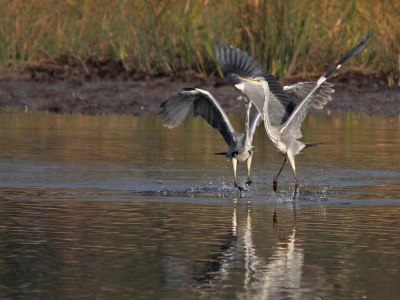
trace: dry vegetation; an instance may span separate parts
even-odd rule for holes
[[[376,34],[363,52],[348,63],[348,67],[365,72],[384,72],[390,85],[399,83],[400,52],[400,0],[381,1],[375,0],[276,1],[266,0],[151,0],[145,1],[115,0],[17,0],[9,1],[1,0],[0,5],[0,65],[5,66],[21,66],[27,62],[46,60],[74,60],[83,64],[88,56],[95,60],[105,58],[120,61],[124,68],[148,71],[175,71],[185,69],[192,69],[205,75],[221,72],[216,67],[213,51],[213,44],[219,41],[239,47],[257,58],[267,69],[280,78],[301,74],[321,73],[340,56],[366,36],[368,30],[375,30]]]

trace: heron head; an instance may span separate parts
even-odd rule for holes
[[[261,81],[264,79],[258,77],[252,78],[240,77],[238,76],[237,78],[239,82],[236,84],[235,85],[236,88],[243,92],[245,92],[246,87],[253,86],[261,86]]]
[[[265,98],[269,95],[268,88],[268,84],[264,77],[241,77],[235,74],[230,73],[228,76],[229,79],[235,86],[238,89],[246,95],[248,99],[250,99],[252,104],[254,104],[259,111],[263,113]]]

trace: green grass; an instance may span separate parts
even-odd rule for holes
[[[125,68],[141,69],[147,71],[195,70],[206,76],[218,72],[213,54],[213,44],[219,41],[241,48],[260,61],[264,67],[278,77],[283,78],[298,74],[308,75],[322,72],[366,36],[368,31],[374,29],[376,33],[362,53],[347,63],[347,67],[366,72],[386,72],[389,82],[395,83],[399,80],[400,52],[400,1],[358,0],[293,1],[241,0],[152,0],[146,1],[114,0],[18,0],[8,1],[0,0],[0,66],[21,66],[26,62],[54,59],[67,56],[77,60],[90,56],[120,60]]]

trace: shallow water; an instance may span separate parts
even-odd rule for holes
[[[283,161],[283,157],[272,150],[260,125],[254,141],[255,151],[252,168],[253,186],[241,195],[233,189],[233,174],[230,160],[212,153],[227,151],[222,137],[203,120],[197,119],[171,130],[164,128],[159,116],[70,116],[21,112],[0,115],[0,298],[8,298],[199,299],[314,299],[319,298],[354,299],[394,299],[400,292],[400,158],[400,119],[349,113],[328,115],[309,115],[303,125],[303,140],[309,142],[324,142],[322,146],[307,149],[295,159],[301,189],[296,204],[292,200],[294,179],[290,166],[286,167],[280,178],[277,195],[272,190],[272,181]],[[243,186],[247,173],[245,165],[239,164],[239,181]],[[239,130],[245,116],[232,115],[233,125]]]

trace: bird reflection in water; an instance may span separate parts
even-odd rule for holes
[[[295,202],[293,203],[294,223],[291,233],[281,242],[272,256],[272,260],[267,264],[263,264],[264,260],[254,255],[248,258],[259,267],[255,268],[253,277],[257,279],[259,283],[255,289],[256,293],[253,298],[258,299],[279,299],[283,297],[287,298],[300,299],[301,293],[300,286],[301,288],[302,267],[304,263],[304,251],[301,247],[296,247],[296,239],[297,223]],[[273,226],[278,229],[278,218],[275,210],[273,217]],[[246,242],[246,247],[254,248],[251,238]],[[247,229],[249,233],[247,234],[251,235],[251,222],[248,221]],[[253,291],[253,287],[249,290]]]
[[[324,280],[325,276],[319,276],[317,285],[311,288],[302,287],[302,280],[304,261],[304,250],[299,246],[297,235],[297,224],[296,203],[292,203],[293,219],[293,224],[291,230],[287,232],[287,226],[280,228],[278,221],[279,217],[275,209],[272,216],[272,224],[275,235],[281,236],[274,252],[269,259],[259,255],[263,250],[258,248],[253,242],[252,218],[251,203],[249,199],[247,203],[247,212],[245,222],[238,221],[237,206],[237,200],[234,198],[232,217],[231,238],[228,246],[224,252],[219,254],[217,268],[214,260],[214,268],[212,272],[208,273],[207,280],[200,284],[197,288],[203,295],[205,290],[220,291],[226,285],[230,286],[234,282],[237,297],[247,299],[298,299],[320,297],[324,295],[328,289],[318,289],[321,285],[326,286]],[[244,267],[242,275],[242,288],[237,285],[238,273],[241,264]]]
[[[295,202],[291,203],[292,221],[288,231],[287,223],[275,210],[272,215],[272,228],[274,235],[280,238],[278,242],[273,248],[273,253],[266,256],[262,254],[271,250],[260,246],[260,242],[254,243],[252,213],[252,206],[250,200],[247,201],[246,214],[244,220],[240,219],[241,214],[238,210],[241,206],[234,198],[231,222],[226,237],[219,246],[217,251],[212,252],[203,259],[191,263],[188,261],[183,264],[187,267],[181,269],[168,265],[168,277],[175,279],[175,286],[190,287],[194,292],[202,297],[209,298],[211,294],[216,298],[223,298],[232,297],[242,299],[308,299],[323,298],[332,288],[331,284],[327,283],[325,272],[316,266],[308,265],[305,269],[304,262],[304,250],[299,243],[297,234],[298,220]],[[259,232],[260,226],[257,226],[257,237]],[[182,271],[181,275],[175,273]],[[269,221],[266,226],[271,226]],[[171,283],[170,279],[165,281]],[[269,244],[261,242],[265,245]]]

